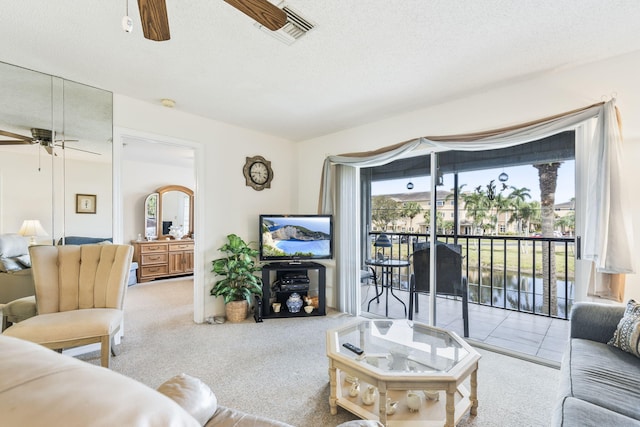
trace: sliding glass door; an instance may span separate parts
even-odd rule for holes
[[[361,170],[362,206],[362,257],[409,260],[412,264],[405,269],[376,269],[376,284],[369,278],[361,283],[363,312],[375,316],[402,317],[404,309],[398,300],[411,307],[413,318],[428,323],[434,319],[435,325],[465,333],[463,316],[468,318],[471,337],[486,339],[500,317],[514,311],[564,318],[568,315],[573,299],[575,247],[575,140],[573,132],[565,132],[546,139],[505,149],[476,152],[451,151],[434,154],[433,164],[429,155],[400,159],[386,165]],[[424,277],[421,264],[426,258],[435,268],[437,289],[434,307],[430,307],[429,279]],[[390,246],[375,245],[383,234],[389,238]],[[435,254],[431,255],[432,231],[437,239]],[[436,187],[430,189],[432,168]],[[471,308],[466,316],[465,297]],[[387,290],[391,296],[386,310]]]

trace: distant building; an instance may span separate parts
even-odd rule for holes
[[[402,233],[415,233],[424,234],[429,232],[429,220],[426,216],[431,209],[431,194],[428,190],[420,192],[412,192],[391,194],[385,195],[398,203],[416,202],[421,206],[422,212],[412,219],[407,217],[398,219],[395,224],[388,224],[387,231]],[[444,190],[436,192],[436,211],[442,220],[442,224],[446,225],[453,222],[455,213],[453,196],[453,192]],[[484,230],[480,227],[474,231],[473,217],[468,214],[464,201],[460,199],[458,218],[459,227],[458,234],[463,235],[484,235]],[[513,212],[499,212],[495,210],[490,214],[496,216],[497,221],[492,226],[498,234],[518,234],[518,225],[516,220],[510,222]],[[556,217],[563,217],[575,211],[575,202],[573,201],[557,204],[555,208]],[[444,233],[445,229],[440,229],[437,233]],[[567,232],[559,227],[558,232]],[[452,230],[448,228],[447,232],[453,234]],[[381,231],[374,226],[374,231]]]

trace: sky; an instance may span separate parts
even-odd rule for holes
[[[504,171],[509,177],[505,184],[519,188],[525,187],[530,189],[531,201],[540,199],[538,172],[532,165],[509,167],[471,172],[460,173],[458,179],[458,185],[466,184],[462,191],[473,191],[477,186],[482,185],[484,190],[491,180],[495,180],[497,194],[502,187],[498,177]],[[413,179],[407,179],[373,182],[372,187],[372,195],[378,195],[429,191],[430,177],[421,177]],[[555,202],[560,203],[568,202],[575,197],[575,161],[564,161],[558,170],[558,177]],[[452,190],[454,186],[453,179],[453,174],[446,174],[444,178],[444,185],[438,188],[448,191]],[[415,185],[411,191],[407,189],[407,182],[411,182]],[[511,191],[509,187],[502,195],[507,195]]]

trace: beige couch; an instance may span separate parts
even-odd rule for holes
[[[162,384],[156,391],[132,379],[107,369],[60,354],[36,344],[10,337],[0,335],[0,424],[10,426],[134,426],[139,427],[150,426],[264,427],[292,427],[283,423],[247,414],[218,405],[214,393],[202,381],[184,374],[175,377]]]

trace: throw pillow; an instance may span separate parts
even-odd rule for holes
[[[158,391],[167,396],[173,400],[198,421],[201,425],[205,425],[217,410],[217,399],[215,395],[207,385],[199,379],[183,373],[170,379],[158,387]]]
[[[31,264],[30,255],[28,254],[24,254],[26,255],[23,255],[15,257],[16,262],[17,261],[25,267],[27,268],[31,268]]]
[[[355,420],[353,421],[349,421],[341,424],[336,427],[382,427],[382,424],[380,422],[371,420]]]
[[[639,347],[640,343],[640,304],[636,303],[632,298],[627,304],[623,317],[619,322],[613,337],[608,343],[608,344],[630,353],[640,358],[640,351]]]
[[[4,272],[8,272],[22,270],[23,268],[22,264],[21,264],[16,260],[12,258],[6,258],[2,257],[4,258],[0,258],[0,271]]]
[[[28,253],[28,244],[27,240],[22,236],[18,234],[13,233],[9,233],[0,235],[0,257],[6,258],[19,256]]]

